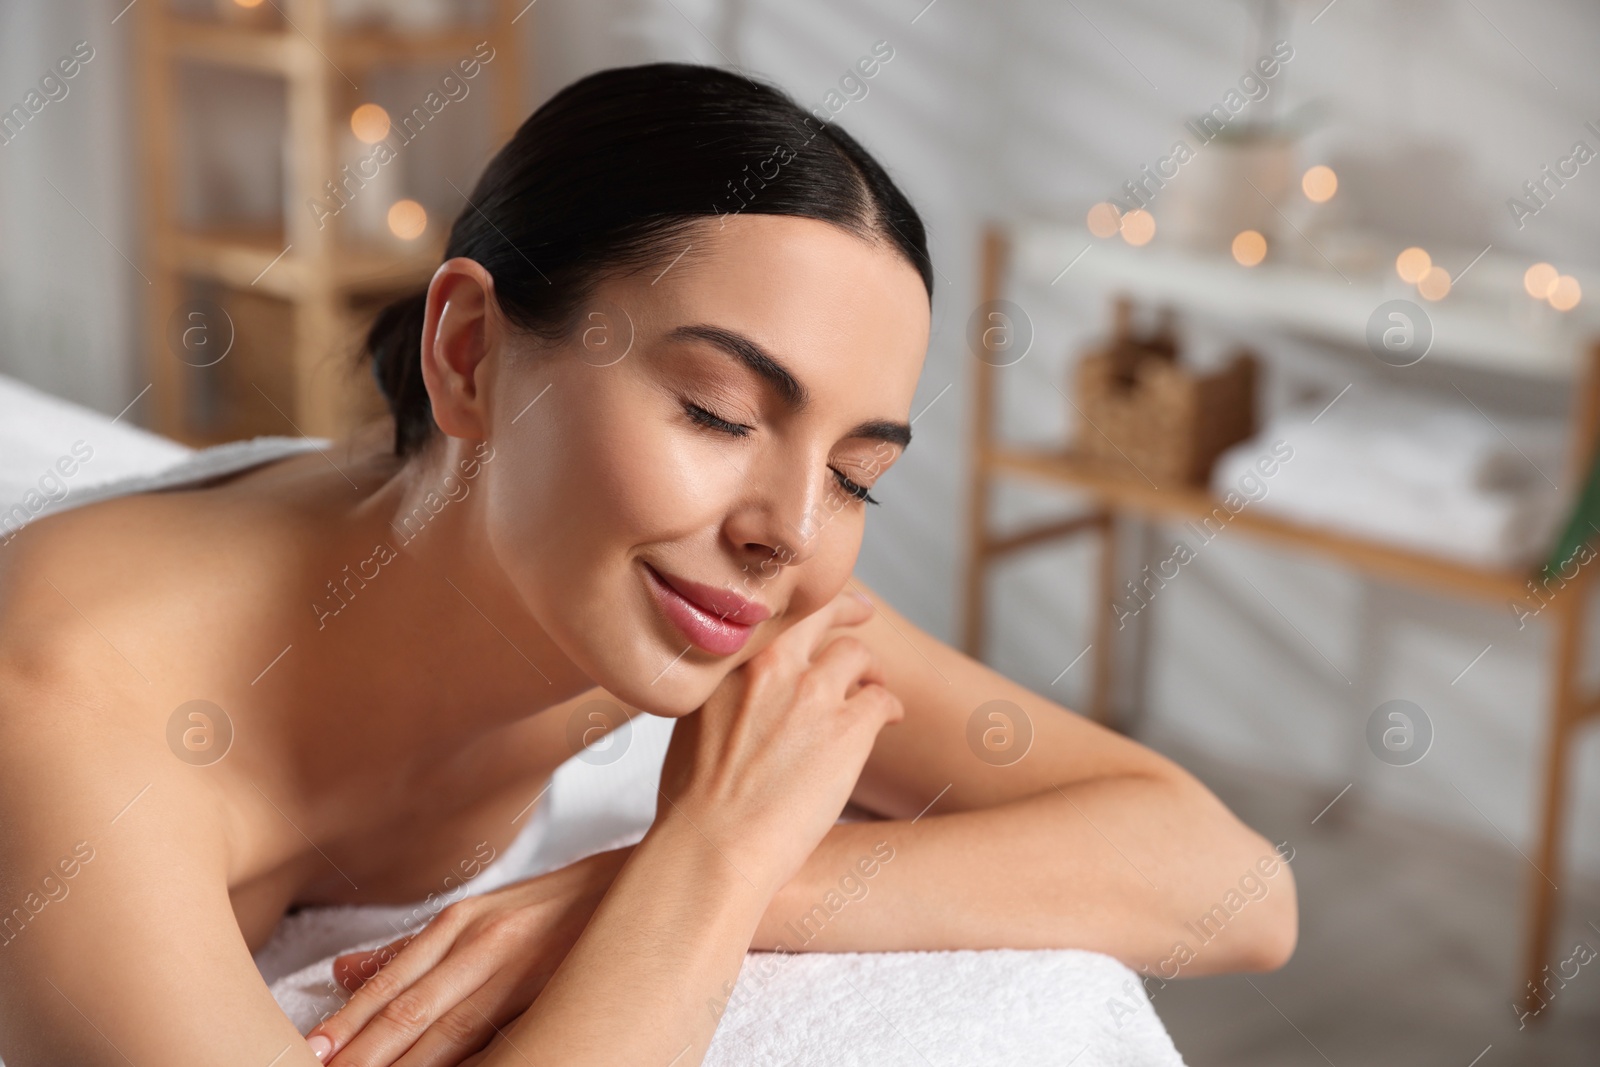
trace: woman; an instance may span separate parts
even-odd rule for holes
[[[878,484],[903,448],[930,326],[931,269],[918,214],[857,142],[769,88],[721,70],[662,63],[594,74],[553,97],[492,161],[462,212],[428,290],[381,315],[368,340],[393,426],[179,491],[129,495],[37,521],[8,547],[0,591],[0,907],[30,892],[40,873],[74,867],[69,888],[0,948],[0,1052],[9,1064],[374,1064],[700,1062],[746,949],[785,947],[783,926],[872,856],[874,905],[842,912],[804,947],[823,951],[1078,946],[1151,967],[1272,849],[1179,767],[1005,679],[918,630],[850,577]],[[569,748],[565,709],[603,693],[628,708],[676,718],[655,822],[640,844],[449,906],[304,1042],[275,1005],[250,958],[291,906],[420,900],[480,840],[502,847]],[[1293,882],[1286,872],[1189,960],[1185,975],[1281,966],[1296,939]],[[232,746],[215,762],[176,760],[167,739],[176,708],[209,700],[232,727]],[[1012,763],[966,741],[974,710],[998,698],[1032,722],[1032,747]],[[851,800],[885,821],[835,822]]]

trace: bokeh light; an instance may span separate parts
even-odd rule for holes
[[[357,107],[351,115],[350,124],[355,136],[363,142],[369,144],[374,144],[386,137],[391,127],[390,117],[384,108],[374,103],[366,103]]]
[[[1449,292],[1451,287],[1451,277],[1445,269],[1437,266],[1431,266],[1418,282],[1418,291],[1423,298],[1433,302],[1443,299]]]
[[[1122,224],[1121,213],[1115,205],[1109,202],[1103,201],[1092,206],[1087,213],[1087,224],[1090,231],[1096,238],[1107,238],[1117,234]]]
[[[1568,275],[1560,275],[1549,290],[1547,298],[1552,307],[1561,311],[1567,311],[1577,306],[1581,299],[1581,288],[1576,278]]]
[[[387,215],[387,223],[390,230],[395,236],[405,240],[412,240],[418,237],[427,229],[427,215],[425,210],[416,200],[403,199],[390,206]]]
[[[1419,247],[1409,247],[1400,253],[1396,260],[1396,271],[1400,278],[1407,283],[1416,284],[1426,275],[1432,266],[1431,258],[1427,252]]]
[[[1302,188],[1307,198],[1316,203],[1323,203],[1332,198],[1337,190],[1338,182],[1335,172],[1328,166],[1319,164],[1307,169],[1302,178]]]
[[[1154,217],[1149,212],[1142,209],[1135,209],[1122,216],[1121,229],[1122,238],[1131,245],[1142,246],[1148,243],[1154,236],[1156,229]]]
[[[1526,293],[1536,299],[1546,299],[1558,278],[1558,272],[1554,266],[1548,263],[1541,262],[1529,267],[1524,275],[1524,285]]]
[[[1243,266],[1252,267],[1263,261],[1267,250],[1267,242],[1262,234],[1254,230],[1244,230],[1233,238],[1231,251],[1234,259]]]

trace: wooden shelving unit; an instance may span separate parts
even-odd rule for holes
[[[169,351],[168,320],[196,282],[286,303],[294,325],[281,344],[283,395],[263,395],[285,418],[279,433],[336,437],[382,409],[370,376],[350,373],[355,347],[374,301],[425,285],[440,260],[447,223],[434,219],[416,245],[391,250],[360,247],[341,239],[340,226],[319,226],[310,211],[288,211],[280,226],[269,230],[185,229],[176,210],[177,105],[175,69],[183,63],[276,77],[285,84],[289,151],[282,163],[288,204],[325,198],[325,184],[340,176],[339,137],[354,108],[364,101],[357,87],[377,68],[458,61],[487,39],[496,53],[481,75],[491,84],[491,121],[496,145],[509,138],[525,116],[520,93],[522,66],[514,22],[520,13],[512,0],[491,0],[486,21],[419,33],[334,26],[326,0],[282,0],[277,24],[201,19],[174,12],[164,0],[147,0],[136,9],[143,140],[142,164],[146,273],[151,282],[147,319],[147,360],[154,386],[155,430],[196,446],[232,439],[250,431],[228,421],[198,429],[190,419],[196,372]]]
[[[1100,539],[1089,715],[1109,725],[1116,631],[1112,607],[1118,595],[1117,529],[1137,522],[1199,520],[1222,506],[1205,487],[1155,486],[1117,476],[1070,450],[1009,446],[996,436],[1000,378],[993,363],[974,358],[974,403],[969,452],[972,457],[963,633],[964,651],[981,659],[985,642],[985,588],[990,569],[1019,551],[1087,533]],[[1596,582],[1593,567],[1582,569],[1538,616],[1555,638],[1550,670],[1549,731],[1543,752],[1537,844],[1532,856],[1525,910],[1524,979],[1536,986],[1549,956],[1559,907],[1555,892],[1567,815],[1571,754],[1582,726],[1600,715],[1600,693],[1585,681],[1583,655],[1587,609]],[[1289,289],[1315,286],[1308,272],[1284,271],[1264,282],[1214,270],[1170,252],[1137,266],[1138,258],[1112,245],[1095,264],[1092,290],[1163,299],[1196,310],[1266,325],[1294,327],[1333,340],[1362,344],[1364,318],[1379,296],[1377,289],[1354,295],[1331,285],[1309,302],[1314,313],[1302,314]],[[1489,568],[1246,509],[1228,523],[1243,535],[1341,564],[1364,576],[1504,608],[1524,598],[1533,569]],[[1459,348],[1442,347],[1438,358],[1571,382],[1572,412],[1569,449],[1574,471],[1584,471],[1600,440],[1600,343],[1586,318],[1541,336],[1518,336],[1496,324],[1477,330],[1470,309],[1438,316],[1446,325],[1439,336],[1462,342]],[[1083,246],[1084,235],[1053,227],[1009,228],[995,224],[985,231],[980,273],[983,302],[1002,298],[1013,262],[1023,276],[1047,278]],[[1004,534],[990,527],[990,505],[997,483],[1015,478],[1048,488],[1088,495],[1090,507]]]

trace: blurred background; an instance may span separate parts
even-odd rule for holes
[[[1593,707],[1587,537],[1600,529],[1600,491],[1588,490],[1600,409],[1600,84],[1600,9],[1578,0],[1206,0],[931,0],[479,0],[55,0],[0,5],[0,417],[43,410],[35,390],[194,447],[261,434],[333,435],[377,410],[369,380],[348,367],[362,324],[384,300],[424,283],[480,169],[521,118],[571,79],[607,66],[670,59],[736,67],[773,81],[862,140],[910,194],[929,226],[937,274],[933,340],[915,408],[916,442],[883,486],[857,573],[917,623],[1066,706],[1114,724],[1193,769],[1254,826],[1293,849],[1301,897],[1301,948],[1282,972],[1148,984],[1178,1047],[1193,1065],[1593,1063],[1599,1046],[1600,751],[1585,721]],[[0,506],[35,509],[29,479],[4,484]]]

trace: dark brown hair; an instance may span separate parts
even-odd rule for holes
[[[727,70],[697,65],[658,63],[600,71],[569,85],[532,114],[488,165],[451,230],[444,258],[473,258],[493,276],[498,304],[513,324],[553,340],[564,337],[583,303],[603,275],[651,265],[688,226],[722,215],[744,213],[793,216],[822,220],[894,247],[918,272],[932,300],[932,268],[921,218],[880,165],[848,134],[811,116],[780,90]],[[378,316],[366,339],[375,375],[395,420],[394,451],[398,456],[415,452],[436,430],[419,366],[426,291],[393,303]]]

